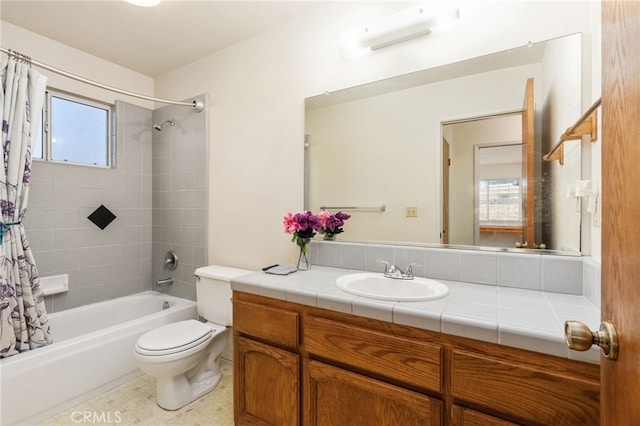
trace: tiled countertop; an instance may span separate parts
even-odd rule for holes
[[[285,276],[256,272],[232,279],[232,289],[296,303],[430,330],[592,363],[599,363],[600,352],[597,347],[585,352],[570,351],[565,344],[563,329],[565,320],[576,320],[584,322],[593,330],[599,327],[600,311],[584,296],[439,280],[450,288],[447,297],[431,301],[409,302],[395,302],[378,300],[352,295],[337,288],[334,281],[342,275],[360,272],[355,270],[316,266],[311,270],[298,272]]]

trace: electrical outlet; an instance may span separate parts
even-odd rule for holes
[[[417,217],[417,207],[406,207],[406,217]]]

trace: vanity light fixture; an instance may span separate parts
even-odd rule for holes
[[[126,2],[137,6],[144,7],[153,7],[158,5],[163,0],[125,0]]]
[[[341,35],[341,44],[345,51],[352,53],[364,50],[376,50],[412,39],[430,34],[432,29],[441,24],[455,20],[459,18],[459,9],[454,7],[435,9],[427,5],[419,5],[390,15],[368,25],[352,29]]]

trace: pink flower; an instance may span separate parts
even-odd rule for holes
[[[285,233],[292,234],[297,231],[300,230],[300,224],[295,220],[295,216],[290,212],[289,212],[284,216],[283,220],[283,224],[285,229]]]
[[[322,228],[325,228],[327,223],[327,221],[331,216],[331,215],[328,211],[324,210],[318,213],[317,216],[320,221]]]

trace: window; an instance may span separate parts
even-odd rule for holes
[[[106,167],[110,167],[111,147],[111,106],[106,104],[48,90],[46,104],[43,114],[43,126],[44,132],[40,131],[32,153],[33,158],[38,158],[48,161],[72,163]]]
[[[507,179],[492,179],[480,180],[479,185],[479,220],[481,224],[489,224],[509,226],[517,226],[522,224],[522,216],[521,212],[522,204],[522,196],[520,178],[509,178]]]

